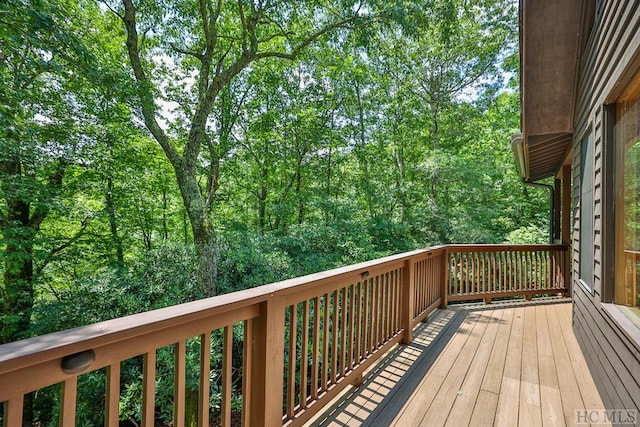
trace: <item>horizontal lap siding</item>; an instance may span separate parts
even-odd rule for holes
[[[640,51],[640,1],[623,2],[611,0],[603,0],[602,11],[597,14],[590,39],[583,56],[579,72],[575,135],[573,155],[574,203],[573,247],[574,330],[603,399],[608,408],[627,409],[640,409],[640,343],[631,342],[601,305],[601,295],[610,294],[602,290],[611,288],[610,278],[603,274],[603,225],[606,220],[602,215],[611,214],[603,204],[603,175],[612,176],[613,172],[603,169],[603,156],[605,131],[603,124],[603,105],[611,101],[624,85],[624,75],[629,73],[628,64]],[[589,291],[579,284],[580,188],[580,142],[589,132],[593,133],[595,154],[594,185],[593,275],[592,279],[593,289]]]
[[[640,408],[640,380],[638,370],[640,363],[637,351],[634,351],[634,344],[629,341],[599,304],[594,304],[592,297],[581,289],[576,289],[574,296],[574,331],[589,365],[604,402],[608,408],[625,409]]]

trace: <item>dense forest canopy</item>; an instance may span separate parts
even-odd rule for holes
[[[2,325],[0,343],[270,282],[401,251],[442,243],[492,243],[508,241],[544,241],[548,201],[543,191],[523,187],[516,174],[508,141],[519,128],[517,5],[513,0],[342,1],[112,0],[5,0],[0,7],[0,300]]]
[[[359,1],[183,0],[3,0],[0,11],[0,344],[33,336],[271,282],[438,243],[543,243],[548,225],[548,200],[544,190],[523,186],[513,164],[509,140],[519,129],[517,9],[516,0],[365,0]],[[85,375],[79,384],[78,419],[82,425],[102,425],[104,371]],[[140,384],[141,358],[123,362],[120,416],[134,426],[141,418]],[[25,425],[55,425],[58,392],[42,390],[25,398]],[[172,352],[160,349],[155,418],[169,425],[171,421]],[[211,382],[212,412],[221,392]],[[219,353],[220,336],[212,336],[212,357]],[[188,362],[187,380],[198,375]]]

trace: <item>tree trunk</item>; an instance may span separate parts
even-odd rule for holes
[[[0,218],[0,229],[5,240],[4,259],[4,289],[0,288],[0,299],[2,299],[2,324],[0,330],[0,343],[5,343],[22,339],[28,336],[34,300],[33,281],[34,277],[33,258],[33,250],[34,240],[41,224],[48,215],[50,199],[39,200],[39,205],[32,211],[31,201],[23,199],[24,194],[19,192],[13,195],[9,192],[5,192],[10,196],[5,196],[7,208],[5,216]],[[19,159],[13,159],[0,162],[0,172],[15,178],[23,178],[23,165]],[[48,178],[47,186],[50,192],[59,188],[62,183],[65,167],[63,162],[58,161],[56,167]]]
[[[33,240],[36,231],[29,226],[29,213],[30,207],[28,203],[20,201],[14,201],[9,204],[8,220],[9,226],[2,230],[6,242],[5,253],[3,304],[3,320],[0,334],[2,343],[6,343],[19,340],[27,337],[29,328],[34,299],[33,280]]]
[[[212,296],[216,295],[217,262],[218,251],[216,234],[212,225],[207,220],[206,224],[194,231],[194,240],[198,266],[197,277],[197,281],[204,295],[208,296]]]
[[[215,229],[210,219],[208,208],[201,196],[194,171],[186,171],[175,168],[178,184],[193,234],[198,267],[197,276],[197,282],[204,295],[208,296],[212,296],[216,295],[217,262],[217,255],[218,249]]]
[[[366,153],[364,151],[366,144],[366,137],[364,117],[364,107],[362,101],[360,85],[355,80],[356,97],[358,106],[359,118],[359,134],[358,136],[360,149],[361,151],[358,156],[363,170],[365,193],[369,215],[372,220],[375,216],[375,213],[373,201],[373,193],[371,184],[371,180],[369,168],[369,162]]]
[[[168,210],[168,200],[167,189],[163,184],[162,189],[162,212],[163,210],[162,217],[162,238],[164,242],[168,241],[168,218],[167,214]]]
[[[301,170],[302,156],[299,156],[298,161],[296,165],[295,182],[296,199],[298,206],[298,216],[297,221],[300,226],[303,223],[304,217],[304,204],[301,192],[302,186],[302,174]]]
[[[105,195],[105,201],[112,239],[116,250],[116,258],[118,266],[124,266],[124,259],[122,239],[119,235],[118,231],[114,200],[113,199],[113,179],[110,175],[107,179],[107,191]]]
[[[267,182],[268,172],[267,168],[263,166],[261,170],[261,175],[260,190],[258,196],[258,227],[261,233],[265,231],[266,205],[266,201],[268,193],[267,186]]]

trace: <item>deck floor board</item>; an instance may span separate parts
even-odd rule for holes
[[[413,344],[400,347],[367,374],[364,383],[347,394],[307,425],[318,426],[439,426],[443,425],[460,426],[571,426],[576,424],[576,410],[605,409],[571,328],[571,303],[550,303],[506,304],[497,303],[486,306],[466,306],[437,311],[427,323],[417,327]]]

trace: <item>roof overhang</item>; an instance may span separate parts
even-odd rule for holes
[[[572,145],[574,126],[574,115],[578,66],[584,40],[582,33],[589,29],[593,18],[594,0],[520,0],[521,118],[522,139],[514,138],[513,144],[519,171],[524,179],[534,181],[554,176],[563,164]]]

